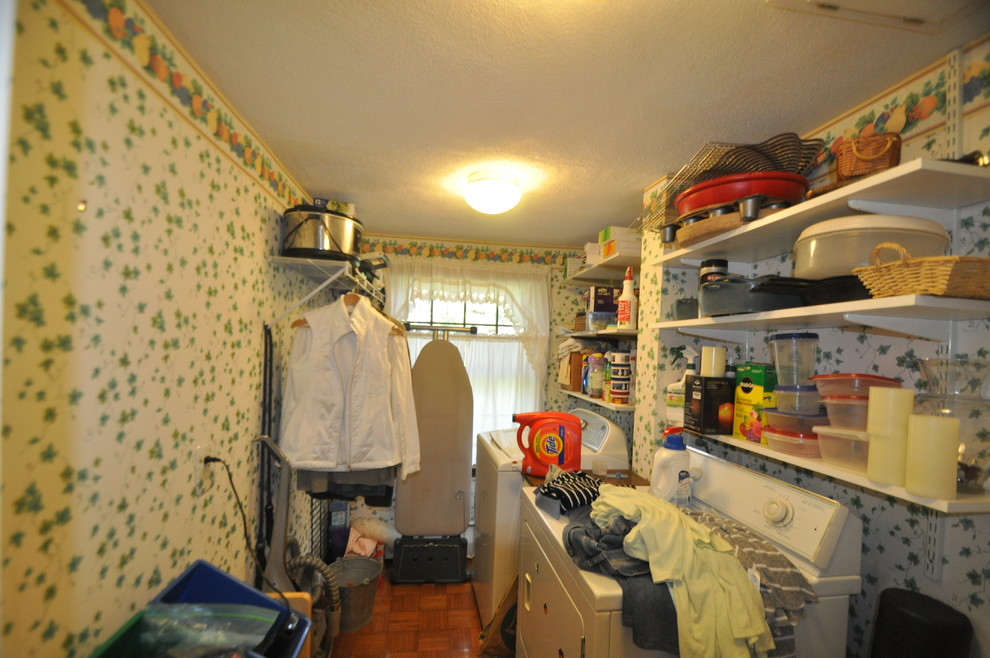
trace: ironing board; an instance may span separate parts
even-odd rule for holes
[[[412,369],[412,386],[420,442],[421,470],[398,482],[395,491],[395,528],[404,536],[396,541],[393,558],[392,581],[397,583],[462,582],[466,581],[466,540],[461,536],[470,523],[470,493],[473,410],[473,396],[470,381],[457,348],[447,340],[435,339],[422,349]]]

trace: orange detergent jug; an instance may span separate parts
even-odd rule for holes
[[[512,420],[520,424],[517,433],[517,444],[524,454],[522,472],[537,477],[545,477],[551,464],[555,464],[565,471],[575,471],[581,468],[581,420],[573,414],[557,412],[529,412],[513,414]],[[525,441],[522,434],[529,427],[528,437]]]

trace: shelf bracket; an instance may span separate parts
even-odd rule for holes
[[[863,313],[846,313],[842,315],[848,323],[881,329],[901,334],[923,338],[936,341],[943,341],[947,339],[947,323],[943,320],[875,315]]]
[[[680,334],[702,338],[735,344],[745,344],[747,339],[747,332],[738,330],[727,329],[707,328],[680,327],[676,330]]]
[[[945,516],[930,508],[925,508],[924,543],[924,573],[930,580],[937,581],[941,580],[944,529],[945,523]]]

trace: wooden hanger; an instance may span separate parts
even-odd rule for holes
[[[387,319],[394,325],[389,334],[394,335],[405,336],[405,329],[398,321],[383,312],[378,312]],[[350,307],[357,305],[363,296],[353,292],[343,294],[341,298],[344,304]],[[294,321],[291,325],[292,328],[309,327],[308,323],[305,318],[301,318]]]

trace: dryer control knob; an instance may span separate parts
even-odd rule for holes
[[[764,503],[762,510],[764,518],[775,525],[782,526],[790,522],[793,516],[793,508],[789,501],[782,499],[770,499]]]

